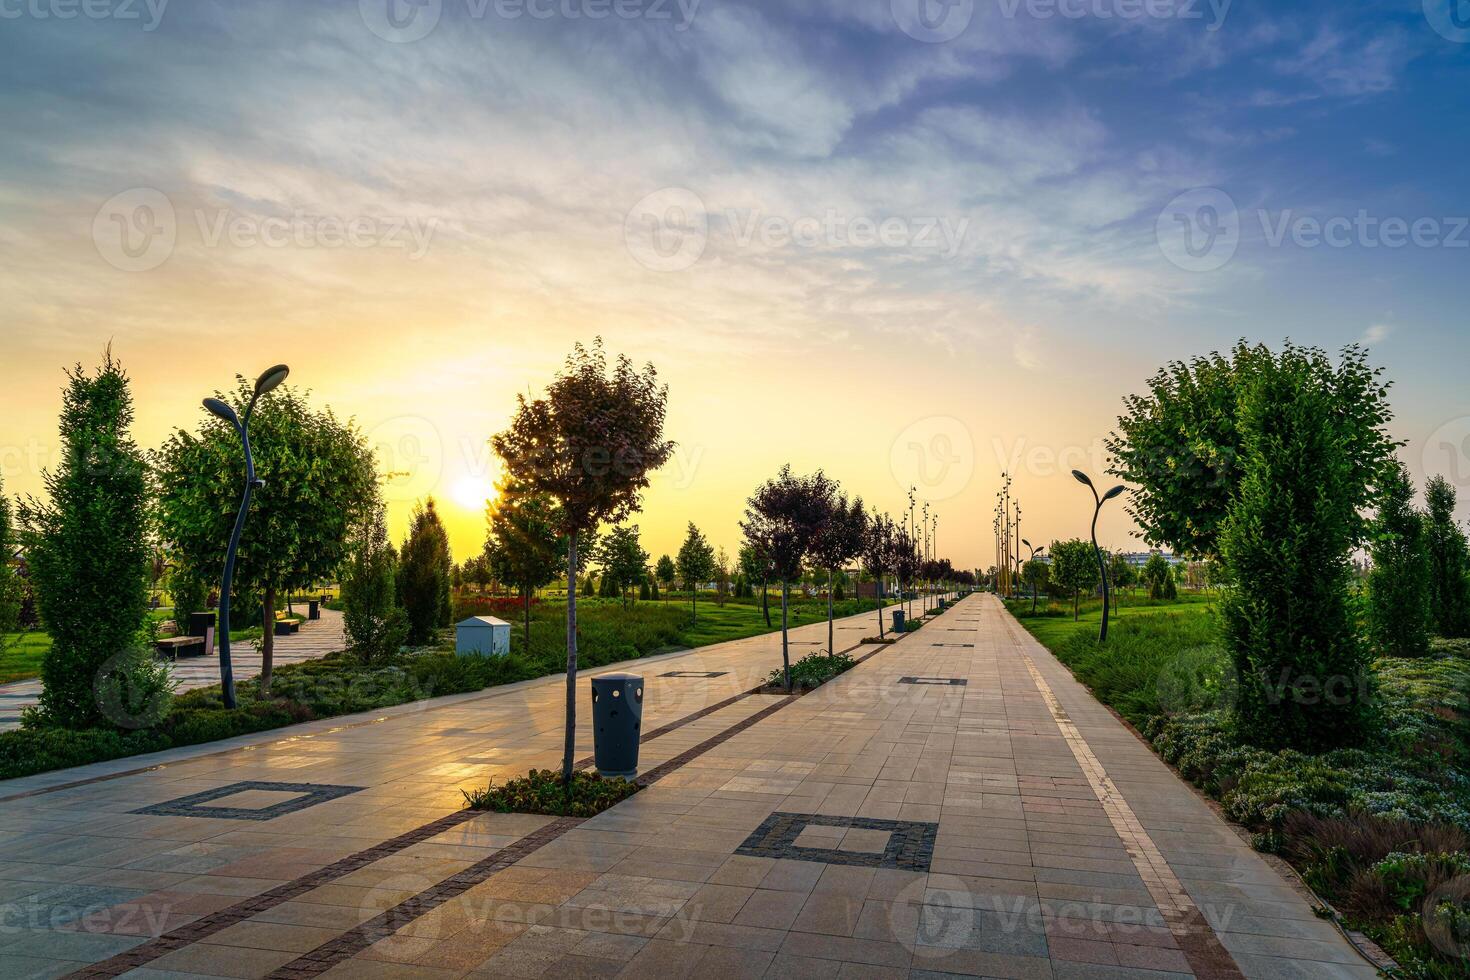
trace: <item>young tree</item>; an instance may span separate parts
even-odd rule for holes
[[[1405,468],[1399,463],[1384,480],[1372,533],[1370,552],[1373,562],[1368,585],[1368,634],[1375,650],[1383,656],[1415,657],[1428,654],[1432,612],[1431,597],[1431,572],[1423,518],[1413,507],[1414,488]]]
[[[690,521],[686,538],[677,555],[676,566],[679,577],[691,591],[691,607],[697,620],[697,596],[699,583],[712,577],[715,572],[715,557],[713,549],[703,535],[694,524]]]
[[[10,500],[5,495],[2,481],[0,481],[0,634],[16,631],[19,622],[20,606],[20,581],[11,564],[17,550],[15,531],[12,521]]]
[[[723,607],[731,585],[730,564],[728,555],[724,548],[720,546],[715,553],[713,576],[716,587],[716,602],[719,607]]]
[[[351,555],[341,582],[344,632],[353,651],[365,662],[384,660],[397,652],[405,639],[408,627],[404,611],[397,603],[397,556],[388,539],[383,509],[380,504],[374,508],[356,533]]]
[[[1115,612],[1120,609],[1120,597],[1122,589],[1131,589],[1137,581],[1137,571],[1122,553],[1113,553],[1108,560],[1108,576],[1112,589],[1114,608]]]
[[[1084,591],[1089,593],[1100,585],[1100,573],[1094,548],[1090,541],[1073,539],[1051,543],[1049,549],[1051,557],[1050,578],[1060,586],[1072,592],[1074,601],[1074,622],[1079,618],[1080,596]]]
[[[1150,600],[1171,600],[1177,598],[1177,590],[1171,565],[1160,553],[1154,552],[1143,567],[1141,577],[1148,587]]]
[[[518,395],[518,410],[509,428],[493,437],[494,448],[504,461],[508,472],[533,490],[551,495],[559,504],[560,531],[567,537],[567,678],[563,778],[570,788],[575,752],[577,656],[575,583],[579,542],[604,522],[617,522],[640,508],[640,494],[648,485],[648,475],[663,465],[671,455],[675,444],[663,438],[668,388],[660,386],[652,364],[639,373],[626,357],[619,357],[610,374],[600,338],[589,350],[578,343],[543,398],[531,400]]]
[[[1470,553],[1465,534],[1453,518],[1457,503],[1455,488],[1441,476],[1435,476],[1426,484],[1426,542],[1431,572],[1431,606],[1435,632],[1444,637],[1470,637]]]
[[[836,570],[855,558],[862,552],[867,526],[867,514],[860,496],[850,503],[844,495],[834,493],[830,510],[811,546],[810,557],[815,565],[825,571],[827,584],[827,603],[829,640],[827,650],[829,654],[835,652],[834,593],[833,582]]]
[[[451,624],[453,617],[450,596],[450,570],[452,566],[447,535],[431,496],[422,506],[416,506],[411,519],[409,535],[402,547],[398,577],[398,591],[408,622],[408,643],[416,645],[431,643],[439,629]]]
[[[1022,581],[1031,589],[1033,600],[1032,613],[1036,612],[1038,591],[1046,586],[1050,575],[1050,569],[1048,564],[1040,559],[1032,558],[1025,562],[1022,569]]]
[[[330,410],[314,411],[300,392],[284,385],[256,404],[250,424],[250,438],[257,474],[264,484],[256,491],[238,551],[234,594],[262,599],[262,670],[259,681],[261,697],[268,696],[273,668],[274,616],[278,597],[335,577],[349,556],[353,530],[361,525],[379,498],[374,454],[364,435],[351,423],[339,422]],[[238,507],[244,460],[240,439],[230,424],[207,412],[196,433],[177,430],[154,456],[162,538],[174,544],[184,564],[207,582],[218,582]],[[232,397],[220,396],[242,414],[253,393],[253,383],[241,378]]]
[[[1369,656],[1357,630],[1349,595],[1363,470],[1354,456],[1358,412],[1344,406],[1335,388],[1320,383],[1320,370],[1308,354],[1298,353],[1264,367],[1242,393],[1238,416],[1242,429],[1244,480],[1220,533],[1220,553],[1233,581],[1222,602],[1223,634],[1239,683],[1235,712],[1237,730],[1247,743],[1315,752],[1360,739],[1367,723],[1372,692]]]
[[[671,591],[677,579],[677,569],[671,557],[666,554],[659,558],[656,564],[654,574],[657,581],[663,584],[665,593]]]
[[[1134,485],[1131,511],[1151,543],[1166,545],[1182,556],[1212,556],[1219,552],[1218,535],[1233,503],[1238,499],[1244,477],[1245,446],[1240,416],[1243,396],[1256,380],[1288,365],[1309,375],[1310,385],[1331,395],[1340,406],[1344,459],[1351,473],[1344,487],[1355,514],[1367,514],[1380,475],[1392,460],[1397,445],[1386,434],[1388,385],[1380,381],[1381,371],[1370,367],[1362,346],[1346,346],[1336,368],[1322,350],[1286,345],[1279,354],[1261,345],[1251,346],[1242,341],[1227,356],[1217,353],[1185,362],[1171,362],[1149,381],[1149,394],[1128,396],[1118,430],[1106,443],[1115,461],[1109,472]],[[1366,535],[1366,518],[1355,516],[1349,526],[1356,542]]]
[[[61,459],[58,469],[42,473],[49,499],[45,504],[29,498],[20,509],[29,572],[43,624],[53,641],[42,662],[41,714],[50,724],[79,729],[106,723],[98,692],[107,672],[117,673],[153,655],[138,645],[147,607],[148,559],[147,475],[144,460],[129,432],[134,415],[129,379],[108,348],[99,370],[89,375],[79,364],[68,373],[60,422]]]
[[[595,560],[603,570],[603,577],[608,594],[612,597],[621,598],[626,607],[628,601],[627,589],[642,582],[645,575],[649,554],[641,548],[639,527],[635,525],[621,525],[612,529],[600,542]]]
[[[922,561],[916,540],[910,536],[908,530],[900,524],[895,531],[894,538],[893,568],[898,580],[900,598],[906,598],[908,587],[915,581],[921,570]],[[906,615],[911,607],[906,606]]]
[[[884,635],[884,625],[883,584],[885,576],[891,573],[894,564],[895,528],[892,519],[886,514],[879,514],[875,509],[867,521],[863,539],[861,555],[864,571],[874,578],[877,600],[877,612],[880,640]]]
[[[741,547],[738,559],[742,574],[746,580],[748,589],[755,582],[760,582],[762,611],[767,629],[772,627],[768,601],[769,583],[772,576],[772,566],[770,561],[759,549],[757,545],[747,540]]]
[[[776,478],[765,483],[749,499],[741,527],[747,540],[770,561],[773,575],[782,583],[782,637],[783,671],[787,692],[791,690],[788,623],[790,582],[801,577],[803,562],[831,512],[836,486],[820,471],[809,477],[794,477],[785,465]]]
[[[555,501],[547,495],[530,492],[513,480],[507,479],[498,484],[496,497],[487,507],[488,537],[485,552],[486,562],[500,581],[514,585],[522,598],[525,646],[530,649],[530,604],[535,591],[555,581],[563,567],[564,539],[559,535]]]

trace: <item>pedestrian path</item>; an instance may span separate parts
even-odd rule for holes
[[[340,612],[321,607],[319,620],[304,622],[298,633],[275,637],[273,653],[274,665],[279,666],[316,659],[344,649],[343,618]],[[22,711],[38,702],[42,688],[39,678],[0,685],[0,731],[20,727]],[[186,658],[171,665],[174,678],[179,682],[180,692],[220,683],[218,651],[211,656]],[[261,654],[252,643],[232,643],[231,659],[237,682],[258,676],[262,666]]]
[[[693,976],[1284,977],[1374,977],[1349,944],[987,595],[972,596],[892,646],[858,646],[858,667],[804,698],[751,692],[779,660],[779,636],[751,638],[639,663],[647,694],[639,794],[591,820],[464,812],[459,790],[557,761],[563,682],[553,678],[275,733],[239,746],[166,754],[145,772],[117,763],[0,784],[0,976],[464,977]],[[839,650],[874,632],[872,614],[839,623]],[[797,642],[825,641],[825,623],[793,631]],[[578,746],[591,754],[584,716]]]

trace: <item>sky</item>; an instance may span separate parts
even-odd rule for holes
[[[1442,471],[1470,495],[1469,193],[1470,9],[1458,0],[1338,3],[1247,0],[545,0],[0,0],[0,474],[9,493],[36,493],[53,454],[64,366],[96,363],[109,342],[135,381],[138,441],[147,448],[201,419],[200,398],[280,361],[316,403],[355,420],[379,450],[392,530],[401,536],[414,501],[432,493],[442,504],[457,559],[480,549],[484,498],[500,471],[486,440],[506,424],[518,393],[538,393],[579,339],[654,365],[669,386],[668,434],[680,444],[635,518],[653,555],[675,551],[690,520],[733,555],[744,498],[783,464],[825,471],[867,502],[899,515],[911,485],[938,516],[937,549],[961,566],[989,566],[995,489],[1008,470],[1026,536],[1037,543],[1087,533],[1092,498],[1067,475],[1076,466],[1103,480],[1106,438],[1123,403],[1164,362],[1250,341],[1367,346],[1393,386],[1394,431],[1415,480]],[[1098,529],[1105,546],[1136,547],[1136,529],[1122,507],[1109,506]]]

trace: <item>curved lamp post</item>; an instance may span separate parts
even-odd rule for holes
[[[204,398],[203,405],[209,412],[231,424],[241,438],[246,464],[246,475],[242,499],[227,550],[220,592],[218,625],[222,695],[224,706],[230,709],[237,707],[230,654],[230,599],[237,551],[254,490],[265,484],[256,477],[248,434],[248,425],[257,400],[283,382],[289,373],[287,365],[276,365],[260,375],[255,384],[253,393],[242,418],[225,402],[214,398]]]
[[[1080,470],[1073,470],[1072,474],[1077,481],[1085,485],[1092,491],[1095,501],[1095,508],[1091,535],[1100,570],[1103,590],[1103,606],[1099,642],[1106,642],[1109,614],[1109,587],[1105,565],[1096,535],[1097,520],[1103,503],[1121,494],[1126,488],[1122,485],[1115,486],[1100,497],[1091,479]]]
[[[1028,562],[1036,559],[1038,553],[1045,552],[1045,545],[1039,548],[1032,546],[1028,539],[1021,538],[1021,543],[1029,549],[1029,555]],[[1037,600],[1037,589],[1033,582],[1033,614],[1036,610]]]

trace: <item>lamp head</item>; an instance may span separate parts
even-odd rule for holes
[[[1108,491],[1102,498],[1103,501],[1110,500],[1124,492],[1126,486],[1118,485]]]
[[[1092,481],[1088,475],[1081,471],[1074,469],[1071,473],[1078,482],[1091,487],[1093,486]]]
[[[254,392],[257,396],[265,394],[278,386],[285,380],[289,373],[289,367],[283,364],[269,368],[259,376],[255,384]]]
[[[234,410],[227,403],[215,398],[205,398],[202,405],[213,415],[234,425],[238,425],[238,418]]]
[[[1031,544],[1028,539],[1022,538],[1021,543],[1031,549]]]

